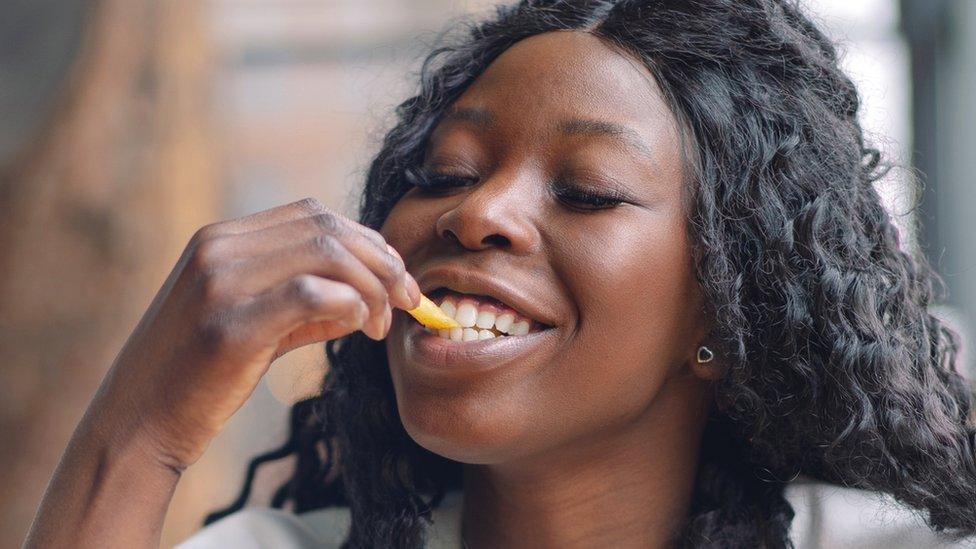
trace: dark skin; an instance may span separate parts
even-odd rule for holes
[[[559,336],[540,351],[520,357],[518,366],[451,383],[430,379],[413,362],[402,337],[410,318],[397,312],[387,346],[401,419],[413,439],[433,452],[465,463],[463,531],[469,547],[665,547],[680,526],[689,504],[703,423],[708,409],[707,388],[719,372],[694,360],[707,328],[693,274],[682,194],[685,188],[679,133],[648,69],[587,32],[552,32],[522,40],[499,57],[454,104],[458,115],[444,117],[427,147],[426,165],[434,173],[466,177],[474,183],[434,195],[414,187],[393,208],[381,231],[399,251],[423,287],[425,269],[447,263],[498,274],[547,305]],[[616,189],[628,198],[615,207],[581,212],[547,192],[558,180],[598,193]],[[595,124],[565,124],[569,120],[598,121],[630,129],[630,137],[599,132]]]
[[[403,424],[420,445],[466,463],[463,531],[469,547],[665,546],[687,511],[710,381],[721,375],[712,364],[696,365],[695,352],[707,332],[691,267],[682,203],[682,161],[674,122],[645,68],[589,35],[575,32],[540,35],[513,46],[457,101],[459,106],[485,108],[497,118],[493,129],[478,129],[469,122],[443,123],[431,140],[431,158],[478,170],[483,183],[437,199],[407,193],[378,233],[310,199],[202,227],[195,235],[116,358],[71,439],[39,507],[25,547],[156,547],[176,484],[252,392],[274,359],[297,347],[338,338],[360,329],[374,340],[386,339]],[[558,338],[502,377],[489,375],[463,383],[429,383],[405,359],[402,332],[409,320],[403,310],[418,306],[421,291],[409,270],[419,275],[445,261],[496,271],[532,289],[548,305]],[[558,167],[563,177],[598,192],[611,177],[629,200],[614,208],[591,213],[569,209],[545,191]],[[584,117],[631,127],[650,155],[577,125],[571,136],[551,132],[557,119]]]

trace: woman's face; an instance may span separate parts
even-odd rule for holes
[[[683,179],[681,147],[676,123],[647,68],[586,32],[560,31],[525,38],[503,53],[458,99],[430,137],[425,166],[434,174],[450,174],[460,180],[436,180],[454,186],[438,193],[412,188],[395,206],[380,231],[400,253],[425,294],[446,286],[455,304],[471,293],[475,307],[502,313],[507,306],[541,324],[531,334],[471,342],[453,342],[428,333],[406,313],[397,309],[386,344],[399,413],[407,432],[426,449],[465,463],[499,463],[535,455],[645,421],[654,401],[699,393],[705,382],[694,374],[694,355],[706,331],[693,271],[682,203]],[[654,422],[680,422],[681,407],[658,406]],[[624,200],[590,207],[574,189]],[[502,302],[491,304],[480,296],[492,296]]]

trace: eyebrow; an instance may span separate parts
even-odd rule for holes
[[[648,158],[653,160],[652,152],[647,144],[635,130],[626,126],[612,122],[589,119],[571,119],[560,121],[557,125],[558,130],[565,135],[586,135],[600,137],[609,137],[626,143]],[[480,107],[463,107],[453,106],[445,114],[443,119],[447,121],[468,122],[481,129],[490,129],[496,122],[494,115],[487,109]]]

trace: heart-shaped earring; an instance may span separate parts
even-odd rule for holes
[[[709,362],[714,359],[714,354],[708,347],[704,346],[700,346],[697,352],[697,363],[705,363]]]

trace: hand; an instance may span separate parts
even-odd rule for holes
[[[118,436],[143,436],[165,465],[180,472],[197,460],[230,417],[244,404],[274,359],[297,347],[342,336],[359,329],[377,341],[388,334],[394,306],[410,310],[419,304],[421,292],[400,258],[379,233],[327,209],[312,198],[244,217],[203,227],[193,236],[182,256],[115,361],[97,396],[97,413],[107,413]]]

